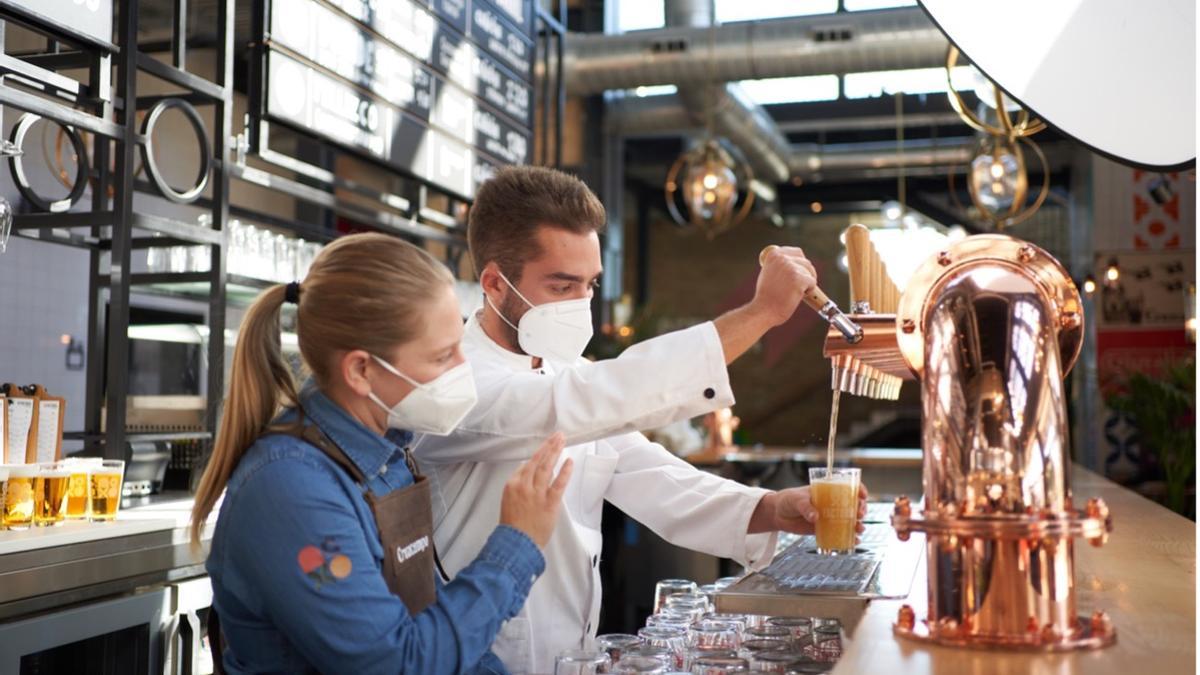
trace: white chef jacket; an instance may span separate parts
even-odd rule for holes
[[[504,625],[492,648],[513,673],[550,673],[559,652],[591,644],[598,623],[601,595],[599,569],[602,506],[605,499],[673,544],[733,560],[754,569],[768,564],[776,546],[776,534],[746,535],[749,519],[766,490],[748,487],[696,469],[637,432],[734,404],[719,335],[711,322],[651,339],[628,348],[619,358],[593,363],[581,358],[574,366],[531,368],[531,357],[506,350],[487,336],[475,315],[467,324],[462,348],[473,369],[479,402],[450,437],[424,436],[414,443],[421,470],[431,478],[435,542],[447,573],[453,575],[473,561],[497,523],[503,487],[514,470],[556,430],[565,433],[567,446],[562,454],[575,464],[558,524],[545,550],[546,570],[533,586],[523,610]]]

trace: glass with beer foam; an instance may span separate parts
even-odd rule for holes
[[[89,495],[91,501],[90,516],[91,522],[110,522],[115,520],[121,501],[124,466],[124,460],[104,460],[98,465],[91,467],[88,473]]]
[[[69,468],[70,474],[67,490],[65,518],[69,520],[80,520],[88,518],[90,514],[90,493],[88,481],[88,473],[94,467],[99,467],[103,460],[99,458],[73,458],[64,459],[63,463]]]
[[[11,464],[5,466],[9,473],[6,492],[3,507],[3,522],[8,529],[21,530],[29,528],[32,522],[34,513],[34,483],[40,469],[37,464]]]
[[[39,471],[34,483],[34,512],[33,525],[38,526],[55,526],[64,520],[68,486],[70,475],[70,468],[62,462],[47,462],[39,464]]]
[[[834,468],[831,473],[826,467],[809,468],[811,500],[819,515],[815,528],[818,554],[850,554],[854,552],[857,537],[856,532],[859,488],[861,477],[861,468]]]

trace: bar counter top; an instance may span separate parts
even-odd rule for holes
[[[1073,491],[1077,503],[1096,496],[1106,500],[1113,518],[1113,531],[1108,542],[1099,548],[1077,539],[1075,549],[1075,572],[1078,612],[1087,617],[1096,609],[1107,611],[1117,631],[1117,644],[1101,650],[1053,654],[957,649],[924,645],[894,637],[891,629],[901,605],[910,604],[922,618],[927,604],[926,570],[923,556],[908,599],[870,601],[862,618],[845,644],[843,656],[834,670],[835,675],[888,673],[954,675],[1158,675],[1195,672],[1196,646],[1195,604],[1196,584],[1196,524],[1092,472],[1074,466]]]

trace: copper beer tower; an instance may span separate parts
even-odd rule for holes
[[[967,237],[927,260],[906,285],[893,314],[855,313],[849,318],[863,328],[863,339],[852,345],[831,329],[824,350],[837,369],[862,370],[861,363],[881,373],[918,381],[921,387],[924,508],[905,497],[897,499],[892,522],[901,540],[918,531],[927,536],[928,608],[923,620],[906,604],[893,628],[897,636],[945,645],[1055,651],[1106,646],[1115,642],[1116,632],[1104,612],[1079,617],[1074,582],[1074,540],[1079,536],[1098,546],[1105,542],[1112,525],[1106,505],[1096,498],[1077,509],[1070,485],[1070,456],[1063,379],[1079,355],[1084,333],[1080,294],[1065,269],[1045,251],[1002,234]]]

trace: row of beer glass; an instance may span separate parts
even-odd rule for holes
[[[3,505],[0,529],[23,530],[32,526],[43,527],[56,525],[66,520],[89,520],[95,522],[107,522],[115,519],[120,506],[124,467],[124,461],[95,458],[70,458],[62,461],[28,464],[14,464],[0,465],[0,501]]]
[[[728,673],[763,672],[804,674],[829,672],[841,655],[841,627],[838,620],[830,618],[786,617],[716,613],[713,604],[715,595],[738,579],[726,578],[704,587],[690,581],[674,579],[658,582],[653,613],[637,635],[621,634],[599,635],[592,650],[571,650],[558,656],[554,675],[590,675],[598,673],[647,673],[659,675],[686,673],[693,675],[724,675]]]

